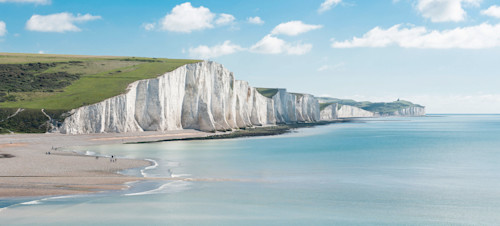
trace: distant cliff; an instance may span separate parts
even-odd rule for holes
[[[78,134],[112,132],[155,131],[160,131],[186,129],[196,129],[204,131],[225,131],[240,128],[281,123],[311,122],[320,120],[319,102],[314,96],[306,94],[295,94],[289,93],[284,89],[280,89],[271,97],[263,96],[257,89],[252,87],[245,81],[235,80],[232,72],[228,70],[218,63],[206,61],[182,66],[157,78],[137,81],[130,84],[126,93],[105,100],[101,102],[72,110],[60,128],[60,133]]]
[[[414,106],[406,108],[405,108],[397,110],[397,111],[386,113],[380,113],[379,116],[423,116],[426,114],[425,111],[425,107],[419,106]]]
[[[347,100],[332,98],[317,98],[323,107],[320,113],[321,115],[321,120],[333,120],[339,118],[375,117],[402,116],[402,117],[419,116],[425,116],[425,107],[420,105],[414,104],[410,102],[400,100],[393,102],[386,103],[358,102],[351,100]]]
[[[325,121],[334,120],[340,118],[355,118],[370,117],[374,117],[378,115],[372,112],[368,111],[367,111],[357,107],[346,105],[340,105],[336,103],[331,103],[322,109],[320,113],[321,117],[321,120],[327,120]]]
[[[342,105],[338,110],[337,114],[339,118],[343,118],[360,117],[374,117],[376,114],[372,112],[356,107],[347,105]]]

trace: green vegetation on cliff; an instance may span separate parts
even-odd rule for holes
[[[340,105],[348,105],[358,107],[365,110],[378,113],[385,114],[392,113],[397,111],[403,109],[411,107],[424,107],[418,104],[414,104],[411,102],[402,100],[398,100],[393,102],[374,102],[376,103],[366,101],[360,102],[348,99],[343,99],[324,97],[320,97],[322,98],[318,98],[321,103],[320,105],[325,107],[329,104],[337,103]]]
[[[125,92],[128,85],[133,82],[139,80],[153,78],[189,63],[199,62],[195,60],[186,60],[155,58],[118,57],[94,56],[53,55],[37,54],[20,54],[0,53],[0,78],[2,82],[0,86],[0,108],[17,108],[63,110],[70,110],[85,105],[93,104]]]
[[[256,88],[257,91],[262,95],[268,98],[272,98],[278,91],[278,89],[274,88]]]
[[[320,103],[320,111],[325,109],[327,107],[335,103]]]
[[[25,133],[43,133],[48,132],[59,120],[59,122],[63,120],[65,111],[61,110],[46,110],[42,111],[37,109],[25,109],[21,111],[17,109],[8,109],[2,108],[0,111],[0,133],[20,132]],[[49,116],[51,120],[49,120]]]

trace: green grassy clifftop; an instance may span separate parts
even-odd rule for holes
[[[35,109],[68,110],[98,102],[125,92],[128,85],[133,82],[139,80],[153,78],[186,64],[198,62],[197,60],[189,60],[154,58],[122,57],[92,56],[60,55],[0,53],[0,101],[0,108],[20,108]]]

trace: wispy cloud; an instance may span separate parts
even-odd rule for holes
[[[257,53],[268,54],[282,54],[282,53],[290,55],[302,55],[308,53],[312,48],[312,44],[303,43],[299,42],[295,43],[289,43],[282,39],[280,39],[271,35],[267,35],[250,48],[250,51]]]
[[[344,67],[345,63],[343,62],[341,62],[333,65],[325,64],[321,66],[318,68],[317,69],[318,72],[321,72],[329,70],[337,70],[343,67]]]
[[[150,31],[155,29],[156,28],[156,24],[154,23],[144,23],[143,25],[142,23],[142,27],[147,31]]]
[[[320,6],[318,10],[318,13],[322,13],[329,10],[333,7],[337,5],[343,1],[341,0],[325,0]]]
[[[7,33],[6,24],[4,21],[0,21],[0,36],[3,36]]]
[[[248,52],[262,54],[272,54],[301,55],[308,53],[312,48],[312,44],[305,43],[299,42],[291,43],[279,38],[275,37],[271,35],[267,35],[255,44],[248,48],[245,48],[239,45],[235,44],[228,40],[220,44],[214,46],[200,45],[196,47],[189,48],[188,52],[191,57],[205,59],[210,59],[243,51]]]
[[[264,22],[260,17],[256,16],[257,17],[251,17],[247,18],[248,23],[262,25],[260,24],[264,24]]]
[[[197,47],[189,49],[189,54],[191,57],[205,59],[209,59],[217,57],[231,54],[244,50],[241,46],[231,43],[231,41],[227,40],[224,43],[210,47],[205,45],[201,45]]]
[[[332,45],[333,48],[373,47],[399,46],[406,48],[419,48],[442,49],[458,48],[467,49],[480,49],[496,47],[500,47],[500,24],[494,25],[484,23],[476,26],[464,27],[441,31],[437,30],[428,30],[424,27],[411,27],[407,28],[400,24],[394,26],[388,29],[384,29],[376,27],[366,33],[361,37],[354,37],[352,40],[338,41],[333,40]]]
[[[329,65],[323,65],[321,66],[316,70],[320,72],[325,71],[328,69],[329,69]]]
[[[223,13],[218,16],[219,17],[215,20],[215,24],[220,25],[227,25],[233,23],[235,21],[235,17],[232,15]]]
[[[290,21],[288,22],[279,24],[272,30],[271,34],[275,35],[279,35],[281,34],[290,36],[294,36],[314,30],[322,28],[322,25],[315,25],[305,24],[301,21]]]
[[[27,21],[26,25],[26,29],[31,31],[46,32],[60,32],[60,33],[68,31],[75,32],[81,31],[81,29],[74,24],[78,23],[82,23],[94,20],[101,19],[101,16],[96,16],[89,14],[85,14],[83,15],[79,14],[76,16],[70,13],[65,12],[61,13],[46,15],[34,15]]]

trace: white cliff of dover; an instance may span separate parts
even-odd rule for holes
[[[325,121],[329,121],[338,119],[338,115],[337,112],[338,108],[338,104],[336,103],[332,103],[324,108],[324,109],[320,111],[320,119]]]
[[[380,117],[399,116],[404,117],[425,116],[425,107],[418,106],[414,106],[397,110],[397,111],[389,113],[382,113],[367,111],[363,109],[354,106],[346,105],[341,105],[340,108],[338,103],[333,103],[321,109],[320,115],[320,119],[326,121],[331,121],[340,118],[353,118],[376,117]]]
[[[116,132],[161,131],[187,129],[196,129],[204,131],[225,131],[240,128],[281,123],[311,122],[320,120],[319,102],[312,95],[287,93],[285,89],[280,89],[271,99],[262,95],[245,81],[239,81],[234,79],[233,73],[217,63],[204,61],[198,63],[185,65],[156,78],[137,81],[130,84],[126,93],[110,98],[98,103],[72,110],[70,116],[66,118],[60,129],[60,133],[78,134]]]
[[[375,113],[353,106],[347,105],[342,105],[337,111],[337,116],[340,118],[362,117],[374,117],[375,115]]]
[[[403,108],[405,109],[400,109],[394,112],[385,114],[380,114],[380,116],[400,116],[404,117],[411,116],[422,116],[426,114],[425,111],[425,107],[417,106],[411,106],[413,107]]]
[[[339,104],[334,103],[336,104],[331,104],[327,106],[323,109],[321,110],[320,115],[321,120],[329,121],[334,120],[340,118],[356,118],[369,117],[373,117],[377,116],[377,114],[369,111],[367,111],[357,107],[348,105],[341,105],[339,108]]]

